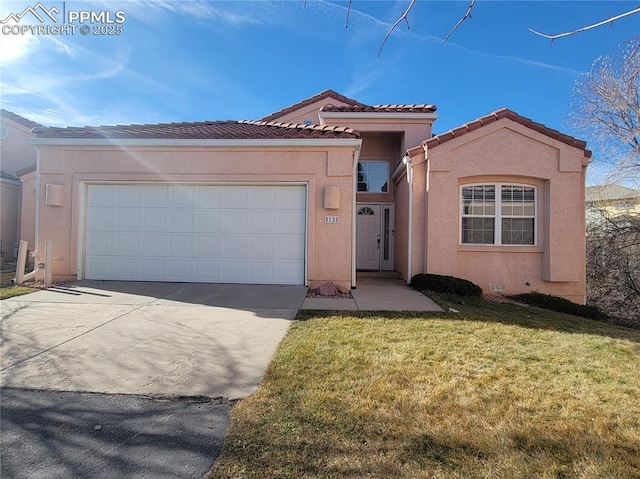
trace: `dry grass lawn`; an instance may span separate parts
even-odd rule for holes
[[[15,276],[15,271],[2,271],[0,274],[0,300],[22,295],[37,291],[37,289],[31,288],[29,287],[13,285],[11,281]]]
[[[222,453],[207,478],[640,478],[640,332],[548,311],[465,299],[466,304],[452,303],[453,297],[439,296],[440,301],[461,311],[458,315],[431,312],[425,315],[384,313],[364,315],[301,313],[274,357],[261,388],[254,395],[238,403]]]

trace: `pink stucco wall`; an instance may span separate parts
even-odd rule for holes
[[[322,125],[341,126],[352,128],[361,132],[378,132],[397,133],[401,135],[402,139],[400,150],[402,152],[419,145],[425,140],[431,137],[432,126],[436,116],[435,114],[429,114],[422,118],[420,114],[408,114],[398,117],[391,116],[394,114],[376,113],[368,113],[369,116],[364,118],[358,113],[337,116],[331,112],[321,113]]]
[[[28,144],[27,140],[33,137],[29,128],[2,115],[0,119],[1,125],[6,129],[7,137],[0,140],[0,169],[4,172],[14,176],[21,170],[36,164],[36,148],[32,145]],[[3,180],[2,187],[1,209],[2,225],[1,233],[2,241],[2,249],[5,253],[4,260],[13,259],[13,244],[18,242],[22,236],[21,228],[33,225],[34,218],[31,210],[26,210],[27,218],[22,214],[21,197],[20,184],[10,180]]]
[[[46,206],[43,194],[40,199],[39,242],[40,251],[44,251],[44,241],[48,239],[53,241],[53,279],[74,279],[82,274],[78,261],[83,255],[79,248],[84,210],[82,199],[85,182],[144,182],[225,183],[304,183],[308,185],[307,249],[307,274],[309,286],[314,287],[328,280],[347,287],[351,287],[351,270],[353,167],[356,152],[354,146],[270,147],[114,147],[50,146],[40,145],[40,192],[44,191],[47,184],[63,185],[63,206]],[[340,209],[324,210],[324,192],[326,185],[340,188]],[[340,216],[339,224],[324,224],[324,215]]]
[[[22,193],[21,209],[20,213],[21,217],[20,226],[20,240],[27,241],[29,251],[34,251],[36,247],[35,244],[35,222],[36,200],[36,172],[33,171],[20,177],[22,184]],[[27,257],[27,264],[33,264],[32,258]]]
[[[0,234],[2,257],[2,262],[11,261],[14,256],[13,246],[18,240],[17,235],[19,220],[21,186],[19,181],[12,179],[0,178]]]
[[[23,169],[36,164],[36,148],[32,145],[28,144],[27,140],[34,137],[31,133],[30,129],[5,117],[0,117],[0,123],[7,128],[7,138],[0,140],[0,167],[2,171],[11,175],[15,176],[16,172]]]
[[[534,291],[561,296],[583,304],[585,296],[584,184],[587,163],[583,151],[534,131],[508,119],[503,119],[430,149],[424,154],[414,153],[414,192],[425,213],[424,221],[420,221],[418,212],[414,219],[419,240],[414,242],[413,274],[424,272],[456,276],[473,281],[488,293],[491,283],[506,285],[506,294]],[[461,245],[460,240],[461,207],[460,189],[463,184],[501,182],[531,185],[537,187],[537,244],[532,246]]]

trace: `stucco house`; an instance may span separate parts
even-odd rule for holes
[[[601,220],[605,214],[607,218],[614,218],[626,215],[640,215],[640,190],[630,188],[615,184],[587,186],[585,191],[586,211],[586,216],[587,222],[597,222]]]
[[[28,144],[26,140],[33,137],[32,129],[41,125],[26,118],[4,109],[0,109],[0,233],[0,250],[2,254],[2,261],[12,261],[16,252],[14,247],[19,239],[19,232],[24,233],[32,244],[35,238],[29,231],[33,231],[33,214],[29,215],[23,229],[21,226],[22,221],[21,214],[22,184],[18,177],[26,172],[26,170],[36,164],[36,148],[32,145]]]
[[[314,287],[328,281],[347,287],[357,287],[357,270],[395,270],[407,281],[421,271],[467,278],[486,290],[513,293],[536,290],[583,302],[585,297],[584,204],[585,173],[590,155],[585,143],[503,109],[441,135],[431,134],[437,115],[435,105],[367,105],[328,90],[258,120],[68,128],[36,128],[39,162],[34,181],[39,194],[35,219],[39,252],[45,240],[53,241],[53,279],[78,279],[299,284]]]

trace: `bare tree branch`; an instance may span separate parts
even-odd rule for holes
[[[351,9],[352,0],[349,0],[348,2],[347,11],[345,28],[348,28],[350,11]]]
[[[551,40],[552,42],[557,39],[562,37],[569,36],[595,28],[599,27],[606,24],[611,24],[615,21],[624,17],[635,14],[640,12],[640,6],[639,6],[632,10],[600,22],[590,25],[586,26],[582,28],[558,34],[545,34],[535,30],[529,27],[528,30],[537,35]]]
[[[389,30],[384,39],[381,45],[377,55],[379,57],[388,39],[391,34],[400,23],[405,20],[407,24],[407,28],[409,29],[409,23],[407,17],[408,14],[411,10],[415,4],[416,0],[411,0],[410,4],[406,10],[396,21]]]
[[[454,32],[467,18],[471,18],[471,13],[473,8],[476,1],[477,0],[471,0],[471,1],[464,16],[458,21],[445,37],[442,41],[444,43],[447,41]]]

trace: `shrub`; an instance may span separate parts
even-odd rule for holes
[[[412,279],[410,284],[414,289],[421,290],[428,290],[437,292],[448,293],[464,296],[474,296],[479,297],[482,293],[482,289],[475,284],[467,280],[450,276],[446,276],[433,274],[417,274]]]
[[[559,312],[601,321],[609,320],[608,316],[596,307],[574,303],[564,298],[544,294],[536,292],[508,296],[510,298],[523,303],[542,308]]]

